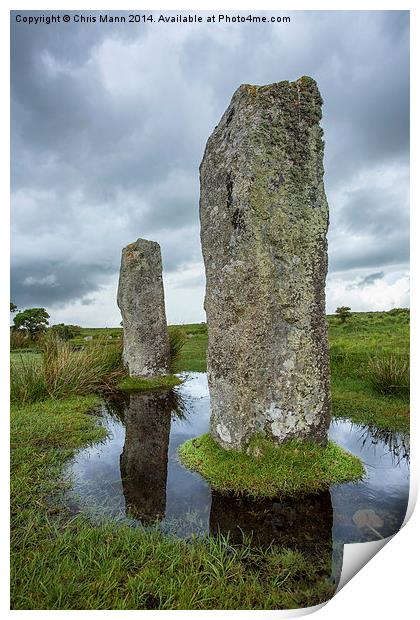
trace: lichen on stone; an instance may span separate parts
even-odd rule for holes
[[[322,101],[315,80],[305,76],[294,82],[281,82],[264,86],[243,85],[237,89],[228,108],[208,141],[200,170],[201,189],[200,212],[202,247],[206,270],[206,308],[209,333],[208,366],[212,414],[211,425],[213,437],[225,448],[241,448],[255,431],[261,431],[279,442],[293,437],[306,438],[325,443],[330,414],[329,375],[324,292],[327,263],[326,236],[329,218],[323,183],[323,132],[319,125]],[[217,431],[218,426],[228,430],[231,441],[226,443]],[[269,417],[273,406],[283,414],[274,420]]]

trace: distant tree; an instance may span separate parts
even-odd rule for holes
[[[61,340],[67,341],[81,334],[81,327],[76,325],[67,325],[63,323],[62,323],[51,326],[51,331],[57,335]]]
[[[337,316],[343,324],[348,318],[352,317],[351,316],[350,307],[342,306],[337,308],[335,312]]]
[[[82,327],[78,325],[68,325],[69,329],[70,328],[73,335],[72,336],[73,338],[82,335]]]
[[[44,308],[30,308],[16,314],[13,321],[15,329],[26,331],[32,339],[47,329],[49,323],[48,319],[51,318]]]
[[[12,302],[10,302],[10,313],[14,313],[18,311],[18,307]]]

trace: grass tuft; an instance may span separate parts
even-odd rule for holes
[[[174,375],[164,375],[164,376],[149,378],[124,376],[116,385],[116,389],[123,391],[143,391],[162,388],[171,388],[181,384],[182,383],[182,379]]]
[[[82,350],[74,350],[71,344],[50,333],[45,338],[42,343],[42,356],[21,356],[11,364],[11,402],[24,404],[52,398],[61,399],[76,395],[89,394],[101,388],[109,388],[123,373],[121,361],[121,342],[110,343],[101,339],[89,342]]]
[[[26,331],[22,330],[14,329],[12,328],[10,331],[10,350],[19,349],[26,349],[34,346],[34,341],[30,337]]]
[[[325,448],[313,443],[293,440],[277,446],[263,437],[256,436],[250,442],[246,452],[222,449],[208,433],[200,437],[189,440],[180,446],[179,453],[181,462],[188,467],[197,471],[206,478],[212,487],[222,492],[231,492],[257,497],[277,497],[319,492],[328,489],[331,484],[341,483],[361,479],[364,473],[362,461],[330,441]]]
[[[187,336],[184,330],[180,326],[168,326],[168,331],[170,348],[170,352],[171,368],[173,369],[174,365],[179,359],[183,348],[187,339]]]
[[[22,403],[20,404],[32,403],[46,398],[48,393],[45,375],[43,372],[42,361],[39,355],[27,354],[21,354],[18,356],[14,356],[10,370],[10,399],[12,403]]]
[[[374,390],[382,395],[389,394],[408,395],[410,388],[409,363],[408,355],[400,354],[388,354],[390,353],[370,358],[367,367],[367,376]]]

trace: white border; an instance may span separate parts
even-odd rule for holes
[[[419,544],[420,518],[418,508],[399,533],[325,606],[292,612],[270,611],[266,612],[242,611],[233,611],[236,617],[248,617],[256,613],[269,617],[293,617],[317,610],[317,617],[327,620],[379,617],[383,619],[403,617],[411,618],[410,609],[417,608],[418,568],[417,554],[415,548]],[[7,363],[9,352],[9,317],[5,315],[9,294],[9,227],[8,205],[10,172],[9,164],[9,10],[132,10],[147,9],[178,10],[267,10],[283,12],[301,10],[337,10],[337,3],[297,1],[281,4],[266,1],[194,2],[171,3],[163,0],[157,5],[147,0],[134,7],[134,1],[125,6],[114,0],[103,2],[93,0],[88,4],[80,2],[47,2],[43,5],[29,1],[13,2],[9,0],[1,4],[0,36],[4,48],[1,55],[2,81],[2,156],[1,175],[4,199],[0,211],[0,221],[1,241],[0,245],[2,272],[0,299],[2,312],[1,331],[1,351],[3,386],[7,384]],[[415,76],[419,75],[419,36],[418,13],[413,2],[378,2],[354,0],[340,3],[339,10],[411,10],[411,70],[412,82],[411,107],[417,112],[420,108],[418,86]],[[411,210],[412,268],[412,342],[420,343],[418,320],[418,277],[415,269],[418,263],[419,251],[416,234],[419,229],[418,173],[412,179],[411,204],[416,206]],[[4,537],[2,558],[1,593],[2,609],[11,614],[46,614],[51,617],[62,611],[9,611],[8,574],[8,531],[9,519],[5,500],[3,506],[1,528]],[[419,403],[417,382],[412,381],[412,455],[410,510],[413,510],[418,487],[418,425],[416,407]],[[81,620],[92,614],[111,614],[115,617],[135,612],[141,618],[185,615],[197,617],[222,612],[210,611],[136,611],[66,611]],[[412,170],[420,170],[418,152],[418,121],[416,112],[412,117]],[[5,421],[0,435],[4,444],[1,451],[3,462],[2,472],[8,472],[8,433]],[[413,379],[418,377],[418,364],[415,347],[412,347],[412,369]],[[3,412],[7,411],[7,391],[2,388]],[[8,493],[7,481],[3,474],[3,493]],[[357,545],[351,545],[350,555],[357,550]]]

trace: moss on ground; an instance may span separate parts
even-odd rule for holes
[[[197,471],[206,478],[213,488],[223,492],[230,492],[249,495],[253,497],[278,497],[320,492],[333,484],[362,479],[365,469],[360,459],[350,454],[332,442],[328,442],[326,448],[310,442],[289,441],[279,446],[262,437],[256,437],[251,440],[246,452],[242,452],[222,449],[208,433],[200,437],[189,440],[180,446],[179,453],[181,462],[188,467]]]
[[[143,391],[164,388],[171,388],[182,383],[182,379],[174,375],[163,375],[165,376],[151,378],[135,377],[131,377],[127,376],[121,379],[117,384],[117,389],[123,391]]]

